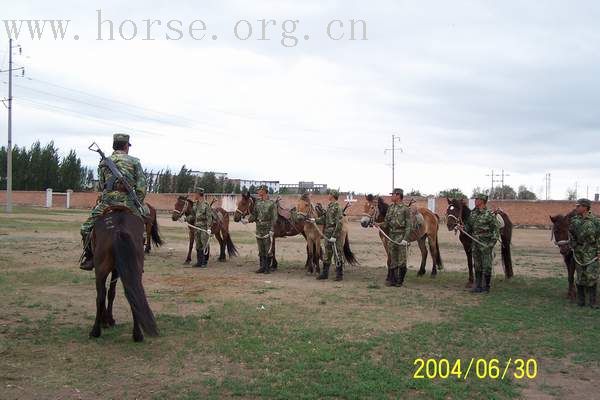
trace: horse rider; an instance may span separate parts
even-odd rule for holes
[[[259,256],[259,260],[260,268],[254,272],[268,274],[271,272],[272,254],[272,244],[275,226],[278,216],[277,203],[268,198],[268,187],[265,185],[260,185],[257,191],[258,197],[256,201],[252,212],[247,220],[242,220],[243,223],[256,222],[255,234],[257,241]]]
[[[600,268],[598,260],[600,256],[600,220],[591,213],[591,201],[584,198],[577,200],[575,211],[576,215],[571,220],[569,226],[570,245],[573,250],[576,270],[577,304],[582,307],[585,305],[586,291],[589,293],[589,305],[593,308],[597,308],[596,302],[597,284]]]
[[[341,234],[342,228],[343,211],[338,201],[339,193],[336,189],[329,192],[329,202],[325,214],[315,219],[310,220],[318,225],[324,225],[325,251],[323,266],[320,275],[316,278],[320,280],[328,279],[332,257],[335,255],[336,269],[336,281],[343,281],[343,269],[344,265],[343,254],[343,238]]]
[[[206,268],[208,261],[208,249],[210,237],[212,233],[210,228],[211,228],[213,221],[213,214],[211,206],[205,199],[203,188],[196,188],[194,194],[194,200],[193,213],[188,218],[187,222],[193,224],[198,229],[195,229],[195,237],[197,261],[194,267]]]
[[[110,206],[117,205],[124,206],[130,209],[135,215],[142,216],[134,203],[128,196],[127,191],[122,183],[115,177],[103,160],[99,165],[98,173],[99,179],[99,187],[101,191],[100,199],[94,208],[93,208],[89,217],[82,225],[80,231],[84,247],[80,268],[84,270],[92,270],[94,267],[91,240],[91,233],[94,225],[99,216],[102,215],[105,209]],[[113,148],[114,152],[109,156],[128,183],[133,189],[139,201],[143,204],[146,193],[146,179],[139,159],[128,155],[131,146],[129,134],[119,133],[113,134]]]
[[[391,240],[388,243],[388,250],[390,257],[389,275],[390,279],[386,283],[387,286],[401,287],[403,285],[407,270],[407,250],[409,238],[412,230],[412,225],[409,207],[403,203],[403,190],[399,188],[395,188],[392,192],[391,204],[386,214],[384,222],[378,225],[381,229],[387,231]]]
[[[476,239],[472,243],[472,255],[475,272],[476,286],[470,291],[474,293],[489,293],[491,282],[493,255],[493,249],[500,236],[500,226],[495,214],[490,211],[487,207],[488,196],[484,194],[477,194],[475,197],[475,208],[465,223],[465,231]],[[483,285],[483,279],[485,279],[485,288]]]

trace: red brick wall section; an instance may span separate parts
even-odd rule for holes
[[[505,200],[503,201],[490,201],[487,206],[492,209],[499,207],[507,212],[514,224],[530,226],[546,226],[550,224],[549,215],[565,214],[574,208],[574,201],[527,201]],[[12,193],[14,205],[45,206],[46,192],[16,191]],[[156,194],[152,193],[147,195],[146,201],[161,211],[171,211],[179,194]],[[75,192],[71,198],[71,208],[89,209],[95,204],[98,194],[93,192]],[[365,196],[357,196],[348,211],[348,215],[352,217],[360,217],[363,213],[365,201]],[[285,195],[280,197],[284,206],[289,208],[295,206],[298,200],[298,195]],[[436,203],[436,212],[440,217],[444,217],[447,204],[446,198],[437,198]],[[53,199],[54,207],[60,208],[65,206],[65,196],[55,195]],[[329,197],[325,195],[312,195],[313,202],[319,202],[326,206]],[[427,207],[427,198],[416,198],[416,207]],[[592,210],[595,214],[600,215],[600,202],[594,202]],[[6,204],[6,194],[3,190],[0,194],[0,204]],[[220,196],[206,195],[209,199],[217,197],[216,205],[221,206]],[[339,203],[345,205],[345,197],[341,197]],[[391,201],[386,195],[386,203]]]

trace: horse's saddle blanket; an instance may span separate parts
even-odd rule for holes
[[[220,223],[224,222],[223,221],[223,215],[215,209],[212,209],[213,219],[213,221]]]
[[[419,231],[424,224],[425,223],[424,216],[415,208],[410,208],[410,218],[413,232],[414,231]]]
[[[279,205],[279,203],[277,204],[278,210],[278,214],[285,219],[289,220],[291,217],[291,210],[283,207]]]
[[[499,228],[502,229],[503,229],[505,225],[504,220],[501,215],[500,213],[496,213],[496,219],[498,220]]]

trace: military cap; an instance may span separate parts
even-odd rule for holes
[[[131,147],[131,143],[129,141],[130,137],[128,134],[120,133],[115,133],[113,136],[113,142],[115,143],[119,142],[120,143],[128,143]]]
[[[268,186],[263,184],[264,185],[259,185],[257,189],[257,191],[262,190],[263,190],[268,193],[268,190],[269,192]]]
[[[486,202],[488,201],[488,197],[487,195],[482,193],[479,193],[474,196],[475,199],[484,200],[482,201]]]
[[[398,195],[403,196],[403,189],[399,188],[394,188],[392,192],[390,194],[394,195],[395,194],[400,194]]]
[[[196,188],[194,191],[194,193],[198,194],[202,194],[202,196],[205,192],[204,188]]]
[[[576,203],[576,206],[578,206],[580,205],[588,208],[589,210],[591,207],[591,202],[590,200],[585,198],[580,198],[582,199],[578,199]]]
[[[333,196],[336,200],[339,198],[339,192],[338,190],[331,189],[328,193]]]

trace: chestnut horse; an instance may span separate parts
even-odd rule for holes
[[[307,272],[312,274],[313,272],[320,273],[320,262],[322,259],[322,254],[321,239],[324,237],[322,232],[323,228],[307,220],[311,218],[317,218],[325,213],[325,211],[320,203],[313,205],[308,195],[302,195],[299,199],[295,209],[298,220],[304,222],[303,228],[305,237],[307,241],[308,260],[307,261]],[[341,237],[344,238],[344,245],[343,247],[345,260],[351,265],[359,264],[350,248],[349,239],[348,234],[349,230],[347,217],[343,216],[342,225]]]
[[[157,213],[155,208],[148,203],[145,203],[149,210],[149,215],[144,218],[145,224],[146,239],[145,246],[145,253],[150,253],[151,249],[151,242],[154,243],[155,247],[160,247],[163,243],[162,238],[160,237],[157,219]]]
[[[563,257],[567,269],[568,277],[568,291],[566,297],[573,301],[576,299],[576,293],[574,281],[575,270],[576,268],[572,250],[569,243],[569,227],[571,219],[576,215],[574,210],[565,215],[559,214],[554,216],[550,216],[550,219],[553,225],[552,228],[552,240],[556,246],[558,246],[560,253]]]
[[[438,266],[442,269],[443,265],[439,248],[438,236],[439,224],[439,217],[427,208],[420,207],[415,210],[423,216],[424,221],[418,230],[413,230],[410,235],[409,242],[417,241],[422,255],[420,268],[418,272],[418,276],[423,276],[426,272],[426,263],[428,254],[427,245],[427,241],[432,256],[433,264],[431,275],[432,277],[437,276]],[[367,203],[365,203],[364,212],[371,222],[383,223],[389,206],[382,197],[370,195],[366,196]],[[390,266],[390,256],[388,246],[388,240],[380,231],[379,233],[382,243],[386,252],[388,271]]]
[[[513,269],[510,246],[511,245],[513,225],[509,217],[504,211],[498,209],[493,212],[502,218],[503,222],[503,226],[500,230],[501,250],[501,254],[504,271],[506,279],[510,279],[513,275]],[[468,206],[465,199],[448,199],[448,207],[446,211],[447,227],[449,231],[453,231],[458,224],[463,225],[465,221],[469,218],[471,211]],[[467,259],[469,274],[469,279],[465,287],[472,287],[474,280],[474,270],[472,256],[472,239],[462,232],[460,232],[459,239],[464,249]]]
[[[223,208],[219,207],[213,210],[213,223],[210,229],[217,239],[220,247],[220,253],[218,261],[226,261],[226,249],[230,258],[238,255],[237,249],[232,241],[229,229],[229,214]],[[193,208],[194,202],[186,196],[179,196],[174,206],[172,213],[172,220],[176,221],[183,217],[186,221],[188,217],[193,216]],[[189,227],[189,246],[185,264],[191,263],[191,255],[194,244],[196,232],[195,228]]]
[[[147,301],[142,281],[144,258],[143,238],[144,230],[144,222],[140,217],[133,215],[128,208],[120,206],[113,206],[107,208],[94,225],[92,232],[92,245],[94,257],[97,296],[96,303],[96,316],[94,325],[90,333],[90,337],[100,337],[102,324],[105,328],[115,326],[112,310],[116,289],[116,283],[119,277],[123,284],[126,297],[131,307],[133,319],[133,339],[137,342],[143,341],[144,337],[142,330],[149,336],[157,336],[158,332],[154,316]],[[108,295],[108,307],[106,307],[106,278],[112,273]]]

